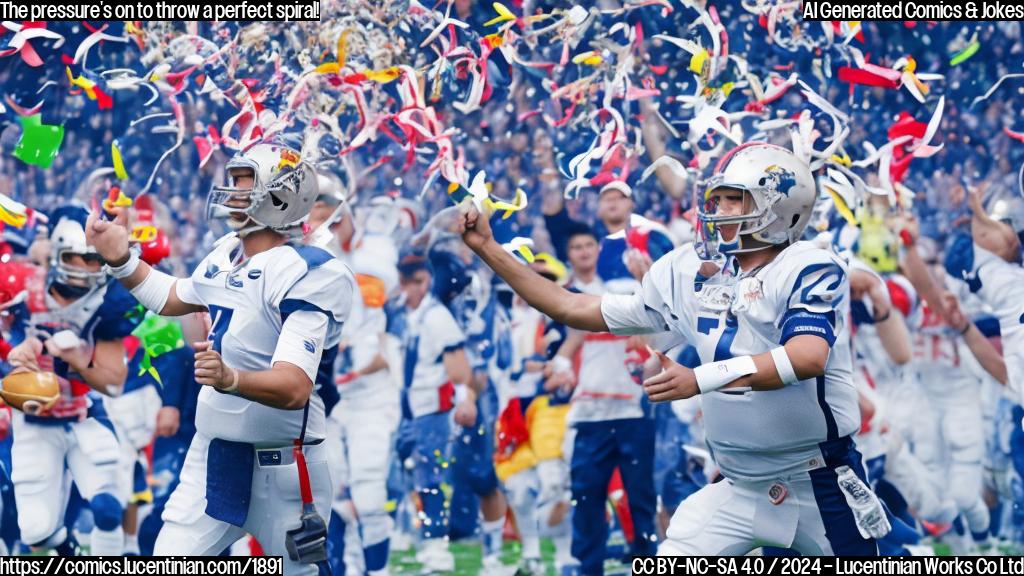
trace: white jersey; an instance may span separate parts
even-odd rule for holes
[[[577,357],[578,363],[577,382],[573,392],[571,406],[566,420],[571,423],[640,418],[644,416],[642,405],[643,388],[633,377],[628,367],[631,351],[627,349],[628,337],[607,333],[586,333]],[[624,291],[612,290],[598,278],[588,284],[575,280],[571,286],[584,293],[598,295],[610,292],[622,294]],[[636,281],[631,278],[612,281],[623,289],[630,281],[634,286]]]
[[[352,314],[343,331],[343,337],[346,347],[343,352],[345,367],[349,370],[358,370],[370,364],[378,354],[387,355],[383,346],[387,325],[387,319],[382,302],[371,301],[372,306],[368,306],[360,289],[354,295]],[[340,393],[343,400],[374,403],[397,404],[399,395],[399,388],[395,384],[390,366],[371,374],[357,378],[340,386]]]
[[[975,244],[967,244],[966,239],[959,241],[949,250],[954,253],[947,257],[946,268],[950,275],[966,284],[971,293],[975,294],[992,309],[999,322],[1003,354],[1010,386],[1018,394],[1018,403],[1024,395],[1024,300],[1021,296],[1024,283],[1024,268],[1017,264],[1010,263]]]
[[[405,358],[405,376],[406,398],[412,416],[417,417],[449,410],[454,407],[454,384],[450,379],[444,364],[444,354],[461,349],[465,346],[465,337],[449,310],[431,295],[427,294],[415,310],[406,310],[405,331],[403,337],[403,346]]]
[[[514,369],[512,377],[505,381],[506,385],[499,389],[499,405],[503,408],[512,398],[530,398],[537,394],[543,380],[543,372],[538,371],[529,372],[525,370],[526,363],[532,360],[542,362],[546,362],[545,351],[546,347],[542,347],[546,318],[542,313],[518,300],[511,310],[511,331],[514,356],[513,365]]]
[[[233,253],[240,248],[238,237],[233,234],[221,239],[210,253],[198,266],[190,279],[178,280],[176,288],[179,298],[186,302],[204,306],[211,312],[212,327],[209,337],[228,365],[246,371],[269,370],[276,361],[287,361],[300,367],[314,383],[324,350],[339,344],[342,325],[348,317],[355,289],[352,273],[344,264],[320,248],[288,244],[257,254],[238,265],[232,265]],[[222,393],[205,385],[199,395],[196,419],[196,429],[207,437],[272,446],[287,445],[298,438],[306,419],[306,437],[312,440],[325,438],[324,403],[316,393],[310,396],[307,419],[303,410],[286,410],[274,408],[231,394]]]
[[[930,399],[940,403],[956,403],[965,398],[975,400],[980,392],[981,380],[975,368],[977,363],[970,350],[958,336],[957,332],[943,321],[940,315],[934,312],[925,304],[922,308],[919,322],[912,329],[911,338],[913,355],[912,366],[920,385]]]
[[[734,479],[758,480],[776,478],[781,474],[820,467],[824,460],[819,444],[856,433],[860,423],[857,393],[851,378],[851,356],[846,320],[849,309],[849,286],[846,265],[831,253],[804,241],[785,248],[773,261],[749,274],[735,275],[730,266],[706,280],[698,274],[701,261],[692,246],[680,247],[657,261],[644,278],[641,290],[632,296],[604,295],[601,306],[604,320],[614,334],[636,334],[674,330],[695,346],[702,363],[767,352],[797,335],[813,334],[826,339],[832,347],[824,375],[771,391],[721,390],[701,396],[707,443],[724,475]]]

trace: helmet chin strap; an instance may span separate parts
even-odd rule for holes
[[[745,248],[740,248],[728,252],[729,255],[735,254],[755,252],[778,246],[780,244],[773,244],[757,240],[752,238],[751,235],[747,235],[747,237],[744,241],[741,234],[739,245],[748,244],[753,244],[755,245]],[[786,242],[782,244],[787,244],[790,242]]]
[[[244,238],[255,232],[263,230],[270,230],[291,239],[303,237],[303,231],[301,223],[290,226],[281,229],[261,224],[249,217],[245,222],[240,223],[232,219],[227,220],[228,226],[237,233],[240,238]]]

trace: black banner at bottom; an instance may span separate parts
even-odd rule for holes
[[[59,575],[76,576],[98,576],[115,575],[120,576],[165,575],[258,576],[283,575],[283,558],[279,556],[247,557],[148,557],[144,556],[122,557],[24,557],[0,557],[0,575],[27,576]]]
[[[878,558],[832,557],[697,557],[636,557],[632,559],[631,569],[633,575],[644,576],[689,575],[756,575],[789,576],[831,575],[844,576],[879,575],[937,575],[942,576],[1007,574],[1024,576],[1024,556],[990,557],[986,556],[974,557],[957,556],[939,557],[884,557]]]

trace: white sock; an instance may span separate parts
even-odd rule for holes
[[[483,556],[493,556],[500,555],[502,547],[503,537],[503,530],[505,522],[505,518],[503,517],[496,520],[490,521],[485,520],[482,524],[483,548]]]
[[[126,555],[131,554],[138,555],[140,551],[137,534],[129,534],[125,533],[124,538],[124,548],[123,553]]]
[[[91,541],[90,554],[94,556],[121,556],[125,546],[125,539],[122,527],[118,526],[116,529],[109,531],[104,531],[94,528],[91,534]]]

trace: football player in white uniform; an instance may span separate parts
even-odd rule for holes
[[[980,190],[972,190],[969,197],[972,211],[971,238],[962,235],[948,248],[944,264],[948,274],[966,285],[970,292],[978,296],[992,311],[999,321],[1001,343],[1007,383],[1018,396],[1018,404],[1024,397],[1024,300],[1019,297],[1019,288],[1024,281],[1024,268],[1020,264],[1020,241],[1009,225],[989,217],[982,206]],[[979,354],[976,346],[971,346],[982,365],[996,378],[1000,379],[999,371],[990,369],[991,365],[984,360],[986,354]],[[965,334],[968,346],[975,342],[980,343],[979,334],[968,325]]]
[[[426,257],[411,252],[401,259],[398,266],[404,295],[404,336],[403,340],[405,384],[402,401],[403,421],[399,436],[399,454],[404,459],[413,458],[413,481],[422,505],[419,549],[416,558],[427,572],[449,572],[455,569],[455,559],[448,547],[448,503],[442,488],[450,473],[452,422],[460,426],[472,426],[477,420],[476,398],[477,390],[472,387],[470,366],[465,351],[465,335],[448,309],[430,293],[432,276]]]
[[[299,244],[303,221],[316,199],[318,188],[315,170],[293,150],[274,144],[258,144],[235,156],[226,164],[230,186],[214,186],[207,201],[208,218],[223,218],[234,231],[219,240],[190,278],[175,278],[148,266],[129,250],[123,212],[112,223],[92,216],[89,227],[90,242],[107,261],[110,273],[121,280],[145,307],[166,316],[209,310],[213,324],[207,341],[196,346],[195,378],[204,387],[199,398],[194,437],[177,487],[162,515],[165,523],[153,551],[158,555],[215,555],[247,533],[254,535],[268,554],[284,556],[285,573],[315,573],[314,563],[326,558],[324,516],[329,512],[333,490],[324,448],[325,420],[323,401],[313,392],[322,356],[339,342],[342,324],[348,316],[356,283],[347,267],[324,250]]]
[[[44,293],[12,308],[12,343],[16,343],[7,360],[21,370],[54,372],[61,380],[61,395],[55,404],[40,411],[15,413],[12,473],[22,541],[33,547],[56,548],[61,555],[74,553],[74,539],[63,526],[69,486],[68,473],[91,508],[96,526],[91,535],[91,554],[120,555],[124,546],[122,521],[128,478],[121,478],[121,450],[115,430],[99,394],[120,395],[127,375],[123,339],[136,327],[142,316],[134,313],[137,303],[118,283],[108,283],[98,254],[86,244],[86,208],[72,205],[55,211],[50,239],[52,255]]]
[[[692,371],[659,354],[664,371],[643,383],[652,401],[666,401],[702,395],[707,443],[726,480],[704,487],[678,506],[659,554],[742,554],[765,544],[791,548],[805,554],[877,555],[876,539],[890,531],[884,509],[865,483],[865,473],[852,437],[860,423],[856,390],[851,380],[851,357],[845,324],[850,302],[846,266],[827,251],[799,241],[818,194],[809,167],[786,148],[751,142],[734,150],[720,161],[700,206],[702,258],[693,246],[683,246],[655,262],[634,295],[590,295],[567,292],[521,265],[492,240],[487,219],[471,208],[464,217],[464,240],[529,303],[559,321],[581,329],[625,334],[674,332],[696,346],[703,365]]]

